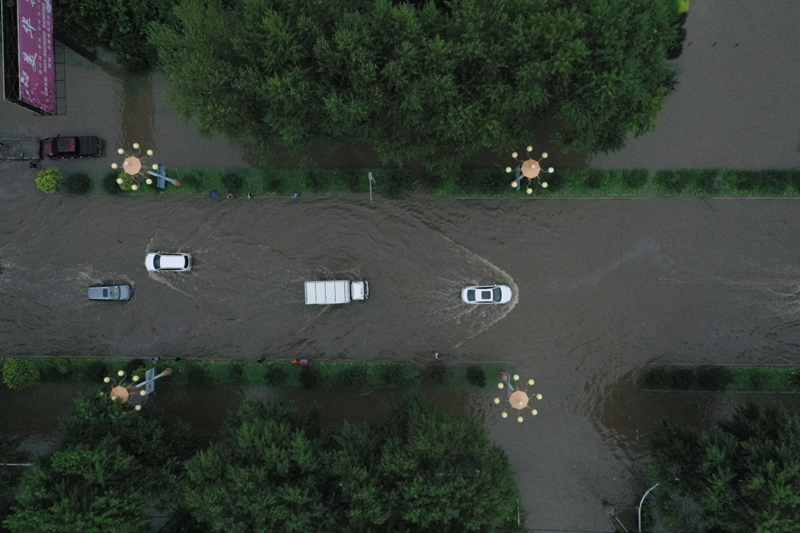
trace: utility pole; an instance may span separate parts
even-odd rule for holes
[[[372,172],[368,173],[369,186],[370,198],[370,202],[372,202],[372,185],[375,180]]]

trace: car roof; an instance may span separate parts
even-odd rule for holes
[[[185,256],[176,254],[160,254],[160,269],[180,269],[185,268],[186,264]]]

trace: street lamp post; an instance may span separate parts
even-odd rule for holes
[[[151,185],[154,181],[147,175],[148,167],[143,163],[154,156],[153,150],[149,149],[142,156],[139,143],[133,142],[133,151],[127,151],[122,148],[118,148],[117,154],[125,156],[122,165],[123,174],[118,177],[116,181],[121,187],[124,183],[132,181],[130,189],[134,191],[138,190],[140,186],[140,180],[143,178],[146,184]],[[116,163],[112,163],[111,168],[116,170],[121,167]],[[158,170],[158,164],[153,164],[151,168],[154,170]]]
[[[103,381],[107,384],[111,384],[112,387],[109,393],[110,399],[114,402],[133,405],[134,409],[137,411],[141,410],[141,401],[154,391],[154,381],[162,377],[172,375],[172,369],[167,368],[156,376],[154,367],[146,371],[146,376],[145,381],[139,383],[140,379],[138,375],[134,375],[131,379],[134,385],[124,383],[127,375],[123,370],[117,371],[118,380],[106,376]],[[144,389],[138,391],[142,386]]]
[[[513,384],[512,379],[507,372],[501,371],[499,376],[500,381],[497,385],[499,389],[507,389],[507,400],[511,408],[518,410],[517,422],[523,422],[522,411],[529,407],[530,401],[534,398],[539,401],[543,398],[542,394],[529,395],[527,391],[520,388],[518,382],[520,378],[518,374],[513,375]],[[534,416],[538,415],[538,410],[531,407],[531,414]],[[496,397],[493,401],[497,406],[501,403],[500,397]],[[534,379],[528,379],[527,386],[534,386]],[[508,417],[508,412],[504,410],[501,415],[504,419]]]
[[[530,152],[534,151],[532,146],[526,146],[527,157],[525,160],[519,159],[519,154],[515,151],[510,156],[519,163],[515,170],[510,165],[505,170],[507,174],[515,171],[515,179],[510,183],[511,187],[520,190],[521,186],[521,180],[524,178],[528,180],[526,190],[526,194],[532,194],[533,190],[532,186],[534,179],[543,188],[547,188],[549,183],[540,180],[540,173],[544,170],[540,162],[548,157],[548,152],[543,152],[538,160],[534,159]],[[554,167],[548,167],[545,171],[551,175],[554,171]]]
[[[661,484],[660,482],[654,485],[647,490],[644,494],[640,501],[638,508],[638,529],[639,533],[642,533],[642,509],[643,503],[648,494]],[[679,478],[675,478],[671,481],[679,481]]]

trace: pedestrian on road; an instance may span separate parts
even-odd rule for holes
[[[299,362],[298,359],[294,358],[296,359],[292,359],[291,362],[293,364],[297,364]]]
[[[292,200],[293,199],[297,199],[300,195],[300,193],[298,192],[296,192],[291,195]]]
[[[440,355],[438,351],[434,351],[433,354],[435,360],[439,360],[440,359]]]
[[[234,197],[235,196],[231,193],[228,193],[227,195],[227,199],[233,199]]]
[[[303,367],[307,366],[309,363],[310,362],[306,359],[304,358],[299,360],[299,364]]]
[[[255,196],[251,194],[253,193],[248,192],[247,197],[247,199],[251,199],[255,197]]]

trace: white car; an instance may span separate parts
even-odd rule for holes
[[[508,286],[502,285],[492,285],[488,286],[470,286],[463,289],[461,293],[463,302],[470,304],[504,304],[509,302],[512,298],[512,291]]]
[[[190,271],[192,266],[192,258],[190,254],[182,253],[165,254],[159,252],[147,254],[145,262],[147,270],[152,272],[157,271]]]

